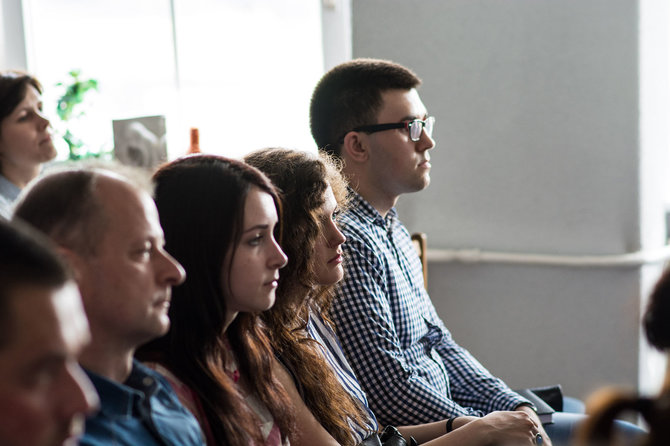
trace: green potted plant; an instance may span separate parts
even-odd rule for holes
[[[56,85],[65,89],[64,93],[59,99],[57,105],[57,112],[62,124],[62,136],[68,146],[70,160],[78,160],[93,157],[99,157],[105,154],[98,151],[90,151],[82,140],[78,137],[73,129],[76,122],[85,115],[86,111],[85,101],[90,92],[98,90],[98,81],[94,79],[81,79],[81,71],[77,69],[69,72],[69,76],[71,79],[67,82],[61,82]]]

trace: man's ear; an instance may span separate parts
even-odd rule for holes
[[[66,262],[70,268],[74,276],[75,281],[79,284],[81,278],[83,274],[83,267],[85,263],[85,259],[79,254],[71,249],[62,246],[58,246],[57,250],[60,255]]]
[[[367,141],[360,132],[351,131],[345,135],[341,151],[343,159],[347,159],[355,163],[361,163],[366,161],[369,156]]]

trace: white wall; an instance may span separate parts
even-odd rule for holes
[[[667,87],[653,66],[667,66],[668,42],[657,42],[669,17],[663,1],[650,0],[641,12],[638,2],[630,0],[564,0],[551,2],[532,0],[354,0],[352,6],[353,56],[389,58],[414,69],[425,81],[420,93],[431,114],[437,117],[431,186],[426,191],[401,198],[400,215],[411,230],[427,231],[430,248],[477,248],[486,250],[561,255],[610,255],[654,248],[664,243],[662,201],[654,189],[663,170],[656,167],[667,151],[667,139],[658,114],[667,112]],[[568,393],[582,398],[602,384],[637,386],[647,360],[640,358],[639,314],[642,296],[658,274],[658,264],[637,268],[587,268],[485,264],[432,263],[429,269],[429,289],[437,308],[458,341],[470,349],[490,369],[516,387],[561,382]],[[641,26],[657,25],[642,38]]]
[[[0,4],[0,70],[5,69],[18,69],[25,70],[27,66],[25,42],[23,23],[22,4],[21,0],[3,0]]]

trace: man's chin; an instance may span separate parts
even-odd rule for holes
[[[83,427],[80,431],[75,433],[72,429],[63,430],[60,434],[54,436],[52,440],[48,443],[43,443],[55,446],[75,446],[79,445],[79,440],[83,433]]]
[[[140,345],[158,338],[163,336],[168,333],[170,326],[170,322],[169,318],[166,313],[162,315],[157,316],[145,325],[144,329],[141,333],[141,340]]]
[[[170,325],[170,320],[167,314],[166,314],[161,318],[160,325],[160,332],[159,336],[161,336],[165,335],[169,331]]]
[[[418,192],[423,190],[427,188],[430,184],[430,177],[427,175],[423,177],[413,186],[415,186],[411,192]]]
[[[79,437],[77,436],[73,436],[75,437],[70,437],[66,439],[60,443],[56,443],[63,446],[77,446],[79,443]]]

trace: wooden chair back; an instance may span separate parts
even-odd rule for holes
[[[424,281],[424,285],[427,289],[428,270],[427,257],[427,237],[425,233],[417,232],[412,234],[411,235],[411,239],[414,246],[418,254],[421,261]]]

